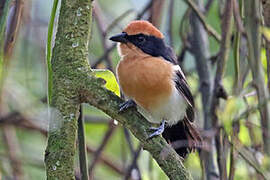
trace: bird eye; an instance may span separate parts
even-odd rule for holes
[[[145,37],[141,36],[139,36],[138,39],[139,42],[141,43],[145,41]]]

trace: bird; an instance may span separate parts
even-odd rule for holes
[[[134,20],[127,25],[120,34],[110,37],[110,40],[118,43],[117,48],[120,60],[116,68],[116,74],[118,82],[123,93],[128,100],[123,103],[119,106],[119,112],[123,112],[130,108],[137,108],[140,113],[151,123],[161,125],[148,130],[153,132],[146,139],[154,138],[155,136],[162,135],[170,145],[171,144],[179,155],[184,158],[191,152],[195,150],[201,143],[202,139],[199,132],[194,124],[194,100],[185,76],[176,60],[177,58],[172,48],[165,43],[164,36],[154,25],[147,21],[143,20]]]

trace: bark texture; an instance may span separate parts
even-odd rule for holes
[[[47,179],[66,179],[64,180],[74,179],[74,165],[75,145],[77,130],[77,120],[79,113],[79,107],[81,103],[86,102],[98,108],[106,113],[114,119],[118,120],[123,125],[130,129],[133,134],[141,141],[142,147],[150,153],[170,179],[180,180],[192,179],[190,174],[183,165],[182,161],[172,147],[168,145],[162,137],[157,137],[150,140],[146,139],[149,133],[147,130],[151,126],[146,119],[135,110],[130,110],[119,115],[118,110],[119,104],[123,102],[120,98],[110,91],[102,87],[105,82],[92,76],[91,70],[87,59],[88,55],[88,45],[91,26],[91,10],[92,0],[62,0],[54,49],[52,59],[53,80],[52,101],[51,115],[50,119],[48,143],[45,155],[46,170],[47,174]]]
[[[66,179],[64,180],[74,179],[74,158],[76,146],[75,146],[77,131],[77,120],[79,113],[80,98],[79,94],[80,84],[80,68],[85,68],[90,71],[89,65],[87,60],[88,54],[88,46],[90,31],[92,14],[91,10],[92,0],[62,0],[55,43],[51,63],[52,63],[53,77],[52,102],[50,112],[50,118],[48,144],[45,155],[46,170],[47,174],[47,179]]]

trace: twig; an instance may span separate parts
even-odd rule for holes
[[[170,0],[168,15],[168,23],[169,21],[167,31],[168,31],[169,43],[172,48],[174,46],[173,37],[173,23],[174,7],[175,2],[174,0]]]
[[[129,9],[126,11],[121,15],[114,20],[113,21],[111,24],[109,24],[104,33],[104,35],[105,37],[108,33],[109,32],[122,20],[126,17],[132,12],[134,11],[131,9]]]
[[[4,55],[1,53],[4,53],[4,48],[5,36],[4,36],[6,28],[6,21],[8,14],[9,10],[8,12],[11,2],[11,0],[5,0],[4,2],[3,0],[0,6],[1,10],[0,8],[0,18],[1,16],[0,21],[0,57]]]
[[[212,36],[219,42],[221,41],[221,37],[220,36],[206,21],[206,20],[205,16],[201,12],[195,3],[191,0],[185,0],[185,1],[192,9],[196,14],[202,23],[207,32]]]
[[[114,44],[108,48],[100,58],[97,58],[99,59],[90,66],[93,68],[97,68],[98,65],[105,59],[106,59],[106,58],[113,49],[114,51],[114,49],[116,46],[116,44]]]
[[[226,162],[227,164],[226,157],[227,159],[227,154],[225,150],[225,134],[223,128],[219,128],[218,131],[218,132],[215,138],[216,142],[217,152],[217,159],[219,170],[220,176],[220,180],[227,180],[227,169]]]
[[[124,178],[124,180],[129,180],[129,178],[133,169],[134,169],[138,170],[137,165],[137,161],[139,157],[141,150],[141,146],[140,144],[138,148],[134,153],[134,155],[132,161],[130,165],[126,171]],[[138,175],[139,178],[136,178],[140,180],[141,178],[139,174]]]
[[[196,68],[198,73],[200,84],[200,91],[202,95],[202,104],[204,104],[203,108],[204,126],[204,130],[207,131],[211,130],[213,128],[211,114],[211,99],[213,95],[213,83],[211,78],[210,67],[209,55],[208,36],[206,31],[201,22],[196,15],[192,13],[190,21],[191,26],[192,30],[192,34],[189,36],[191,39],[191,48],[196,60]],[[218,169],[215,162],[215,152],[214,139],[213,137],[205,138],[204,139],[210,146],[210,151],[203,151],[199,154],[204,164],[202,166],[204,169],[202,171],[206,173],[204,179],[219,179]],[[202,5],[202,1],[198,1],[198,6],[201,7]]]
[[[113,121],[112,119],[108,126],[109,129],[108,129],[103,138],[102,142],[96,151],[93,156],[93,159],[91,165],[90,165],[88,170],[89,172],[90,177],[92,180],[94,176],[94,169],[98,162],[103,151],[114,131],[116,127],[113,122]]]
[[[247,61],[248,50],[247,43],[247,39],[245,37],[241,36],[240,40],[239,38],[240,43],[239,41],[239,79],[238,84],[235,84],[234,94],[240,94],[243,89],[244,84],[247,77],[250,71],[249,65]],[[234,55],[236,55],[238,56],[237,54]],[[235,48],[234,50],[236,50]]]
[[[265,84],[264,74],[261,63],[260,58],[261,60],[261,47],[260,18],[261,18],[260,9],[261,9],[259,1],[246,0],[244,4],[245,4],[246,29],[249,51],[249,56],[248,60],[252,73],[253,81],[257,94],[260,105],[264,100],[269,98],[269,93]],[[263,141],[264,145],[264,152],[269,155],[270,153],[270,104],[267,103],[259,109],[260,113],[261,121],[261,126],[265,128],[266,130],[262,132]]]
[[[242,16],[241,17],[242,11],[240,6],[240,10],[239,7],[238,2],[237,0],[233,0],[233,11],[234,17],[236,24],[237,29],[239,33],[243,33],[245,32],[244,29],[243,23],[241,18]]]
[[[12,125],[16,127],[20,127],[22,128],[40,132],[42,134],[45,136],[47,136],[47,130],[44,129],[39,126],[34,125],[31,121],[26,118],[21,114],[18,112],[14,112],[2,118],[0,118],[0,126],[8,125]],[[100,162],[104,163],[106,165],[117,173],[121,175],[124,175],[124,171],[120,165],[118,163],[114,162],[108,157],[103,154],[103,155],[100,156]],[[92,153],[96,152],[96,149],[88,145],[86,147],[88,153]]]
[[[230,167],[228,180],[234,180],[235,172],[236,158],[238,154],[235,150],[234,145],[235,137],[239,138],[238,137],[239,130],[240,126],[239,123],[233,123],[233,133],[231,137],[231,141],[230,156]]]
[[[257,106],[250,107],[245,111],[238,116],[238,117],[233,119],[233,122],[237,122],[241,120],[242,119],[246,118],[249,114],[251,114],[260,109],[268,103],[269,103],[270,99],[270,98],[266,99],[264,101],[260,102],[259,103]]]
[[[6,69],[8,69],[4,66],[7,64],[6,61],[5,54],[6,56],[5,49],[5,42],[6,38],[5,34],[7,26],[7,18],[9,13],[9,9],[11,2],[11,0],[7,0],[2,2],[0,6],[1,6],[0,26],[0,63],[1,61],[0,70],[0,101],[1,103],[3,87],[5,79],[6,73]]]
[[[78,120],[78,141],[79,159],[80,167],[81,179],[84,180],[88,180],[89,176],[88,175],[87,161],[86,148],[85,136],[84,129],[84,121],[83,108],[81,103],[80,108],[80,114]]]
[[[32,120],[30,120],[24,117],[21,113],[17,112],[12,112],[4,117],[0,118],[0,126],[12,125],[16,127],[20,127],[22,128],[31,130],[39,132],[45,136],[47,136],[47,130],[40,127],[32,123]],[[113,170],[117,173],[121,175],[125,175],[124,171],[119,163],[115,162],[113,162],[110,158],[103,154],[100,157],[100,162],[101,162]],[[87,145],[86,148],[88,153],[91,154],[95,153],[97,150],[89,145]]]
[[[16,136],[16,131],[14,127],[12,126],[4,126],[3,129],[3,134],[5,142],[7,146],[7,149],[10,162],[12,168],[12,172],[14,176],[14,179],[18,180],[22,180],[24,178],[21,159],[20,150],[20,149],[17,137]]]
[[[241,34],[238,30],[238,32],[235,32],[235,36],[233,48],[234,62],[235,75],[234,78],[234,93],[238,93],[237,90],[239,89],[237,89],[239,85],[240,81],[240,46],[241,38]]]
[[[128,143],[129,148],[133,156],[133,159],[136,155],[136,151],[134,149],[131,139],[130,134],[127,128],[124,128],[124,131],[125,137]],[[141,173],[139,168],[137,164],[137,161],[133,162],[135,163],[133,168],[136,169],[136,170],[138,174],[139,179],[141,179]]]
[[[233,5],[232,0],[228,0],[227,2],[226,0],[225,8],[222,20],[222,37],[220,49],[220,54],[219,58],[217,62],[217,66],[215,78],[214,83],[214,93],[212,98],[211,107],[212,121],[214,125],[214,127],[217,127],[218,123],[218,118],[216,114],[216,111],[218,107],[219,103],[219,99],[220,97],[226,99],[227,95],[222,85],[222,80],[226,65],[226,62],[228,58],[229,54],[230,43],[230,39],[232,31],[232,23],[233,9]],[[216,138],[216,144],[218,155],[218,161],[220,176],[221,179],[225,180],[227,179],[226,162],[226,157],[224,157],[225,148],[224,148],[222,139],[219,139],[224,135],[222,135],[219,130],[218,136]]]
[[[234,45],[233,49],[234,59],[235,74],[233,90],[234,94],[239,94],[240,92],[239,88],[241,87],[241,83],[240,74],[241,76],[242,72],[240,72],[240,49],[240,45],[242,45],[241,41],[244,39],[242,39],[242,35],[244,32],[244,28],[241,20],[243,12],[243,1],[241,0],[239,2],[240,2],[240,6],[238,5],[238,1],[235,0],[233,0],[233,11],[234,17],[236,24],[238,30],[235,32]],[[242,58],[246,56],[241,56]]]
[[[100,162],[104,163],[106,165],[117,173],[121,175],[124,175],[125,174],[123,169],[120,164],[117,163],[112,161],[110,158],[103,154],[101,154],[100,157]],[[92,147],[88,145],[87,148],[87,152],[90,153],[94,154],[97,150]]]
[[[95,6],[94,10],[95,16],[94,16],[96,20],[98,29],[99,29],[101,41],[102,43],[103,49],[108,49],[108,46],[106,36],[106,31],[104,21],[104,19],[102,19],[102,13],[98,3],[98,1],[95,2]],[[105,61],[106,59],[108,69],[112,71],[113,69],[112,64],[112,60],[109,53],[108,53],[105,58]]]
[[[8,27],[8,31],[6,37],[5,47],[4,48],[5,56],[6,56],[8,60],[12,54],[13,48],[18,34],[21,21],[22,13],[23,8],[24,0],[16,0],[15,3],[15,11],[11,19],[10,26]],[[6,63],[8,63],[7,61]]]
[[[222,80],[226,65],[226,62],[228,58],[230,45],[230,40],[232,29],[232,15],[233,13],[232,0],[228,0],[227,2],[226,0],[226,6],[224,12],[222,23],[222,39],[220,49],[220,56],[218,60],[214,84],[214,94],[212,99],[211,108],[213,118],[213,122],[217,124],[217,121],[216,110],[218,106],[220,97],[226,99],[227,95],[222,85]]]
[[[233,148],[235,148],[235,149],[246,162],[252,167],[253,167],[256,172],[262,176],[264,180],[268,180],[269,179],[267,175],[266,175],[264,171],[260,166],[255,158],[255,157],[249,150],[245,148],[239,140],[240,139],[235,138],[234,145],[233,143]],[[229,143],[232,144],[232,142]]]
[[[159,28],[159,27],[161,23],[162,13],[162,9],[165,1],[163,0],[152,0],[152,5],[150,9],[150,15],[148,19],[155,27]]]

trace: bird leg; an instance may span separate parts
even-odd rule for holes
[[[136,107],[138,105],[134,102],[136,101],[134,101],[130,99],[131,100],[127,100],[126,102],[120,104],[119,107],[119,112],[123,112],[129,108],[134,107]]]
[[[162,122],[160,126],[158,127],[152,127],[149,129],[154,131],[154,133],[150,134],[147,139],[149,139],[155,136],[161,135],[164,131],[165,127],[165,120],[162,120]]]

